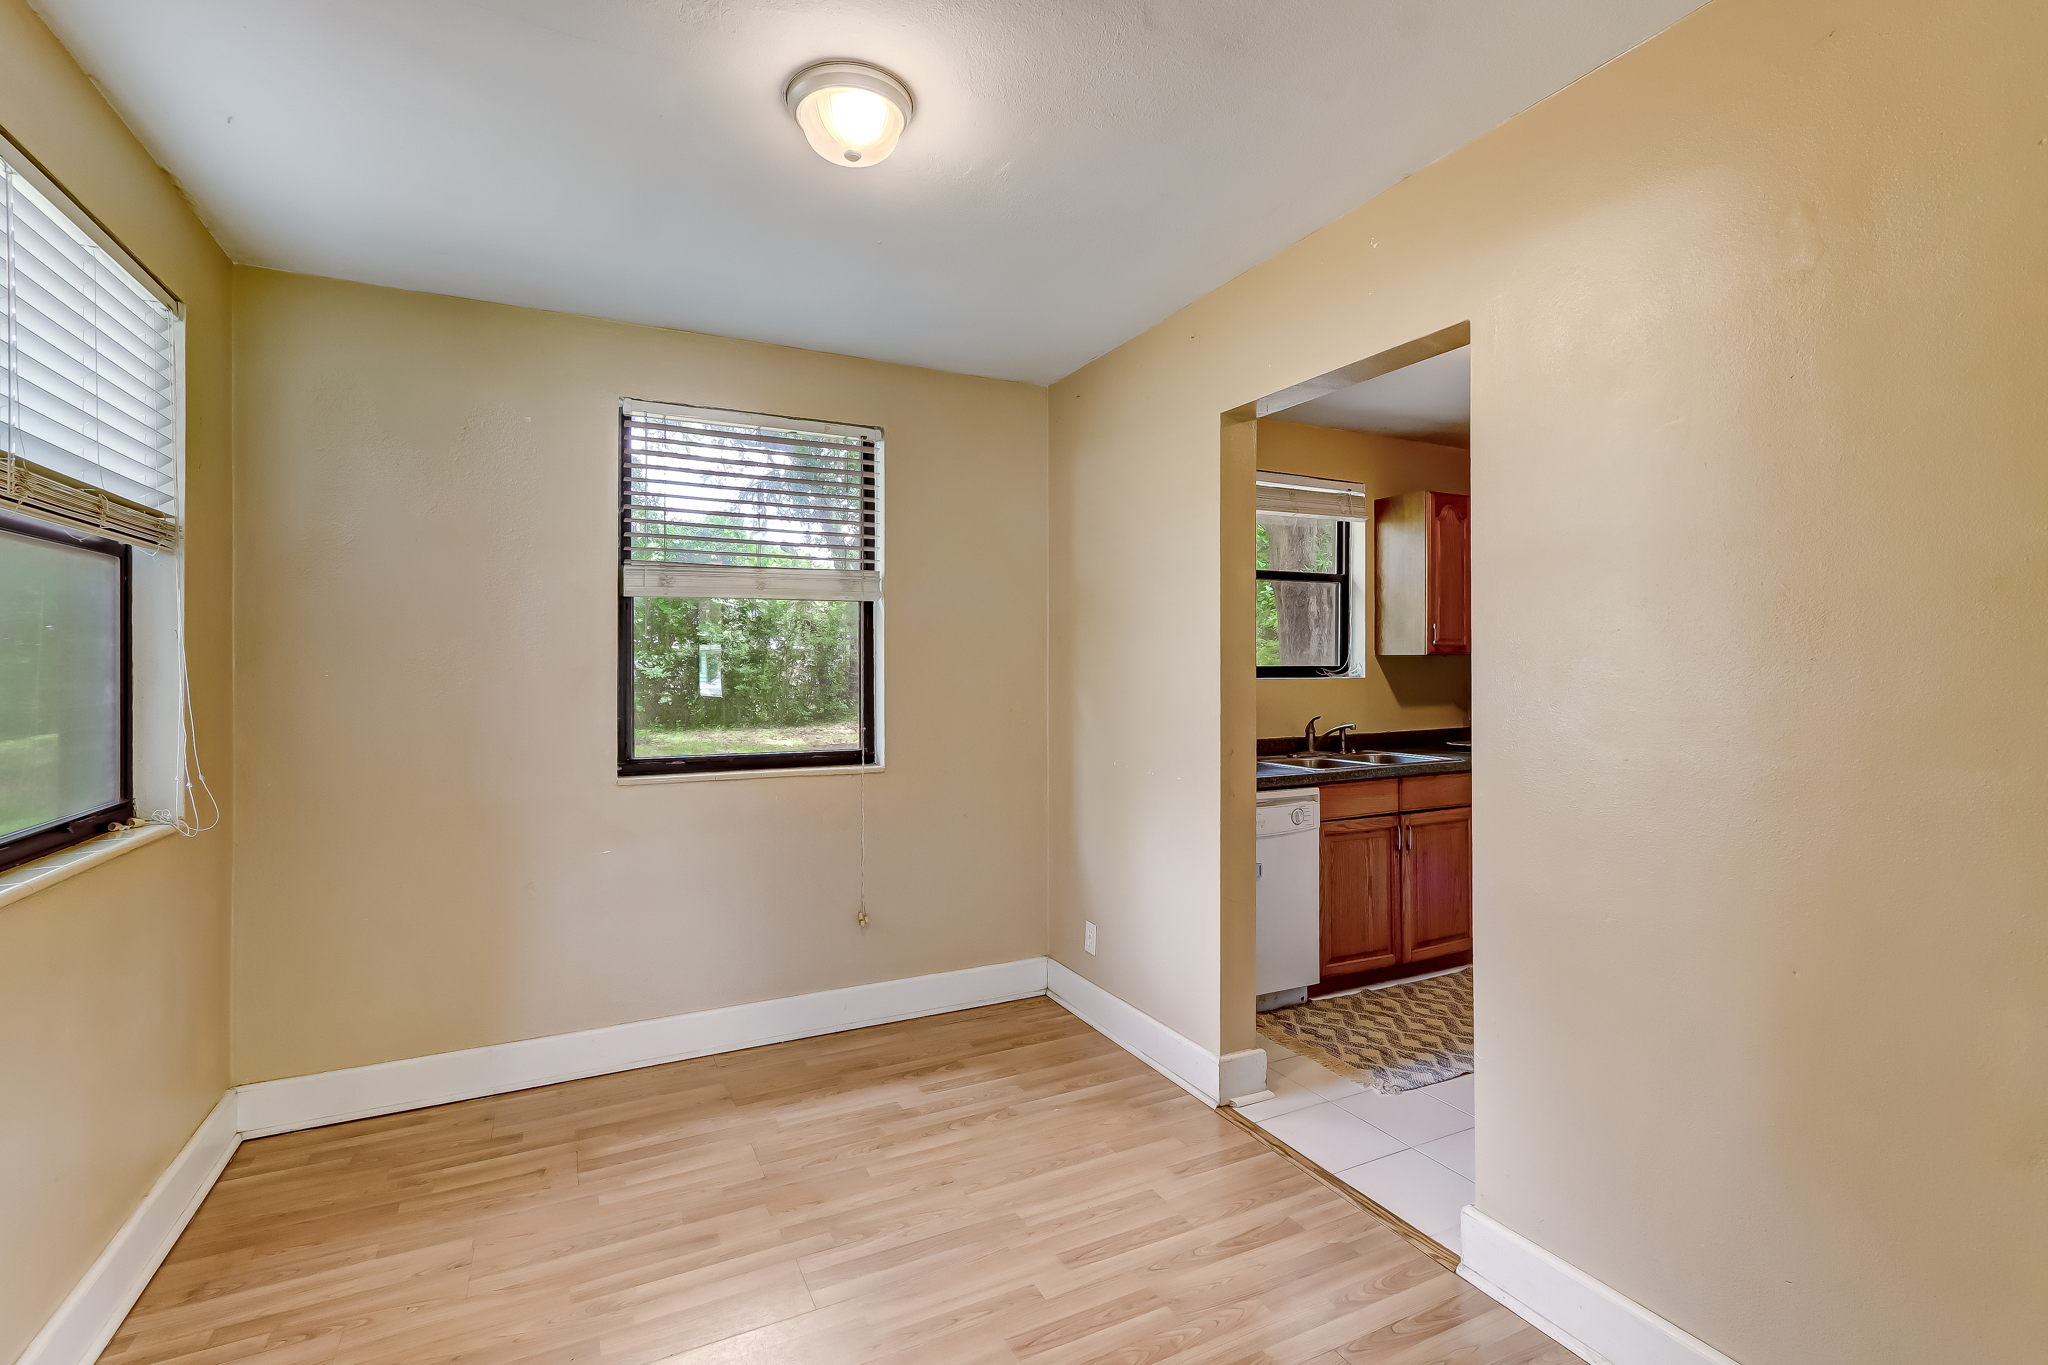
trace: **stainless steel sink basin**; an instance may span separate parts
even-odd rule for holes
[[[1257,778],[1280,778],[1312,771],[1351,771],[1388,766],[1441,763],[1455,756],[1417,754],[1394,751],[1362,750],[1339,755],[1332,753],[1300,753],[1262,757],[1257,762]]]
[[[1440,761],[1429,756],[1386,751],[1357,751],[1340,756],[1329,754],[1305,754],[1289,755],[1268,761],[1307,768],[1337,768],[1404,764]]]

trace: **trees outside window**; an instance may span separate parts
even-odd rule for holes
[[[1260,677],[1311,677],[1343,672],[1349,664],[1350,522],[1345,519],[1260,511],[1256,523],[1256,658]]]
[[[876,762],[874,692],[880,575],[879,430],[629,399],[622,407],[621,475],[620,772],[628,776],[701,770],[841,765]]]

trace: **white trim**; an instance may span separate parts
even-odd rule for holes
[[[1046,991],[1046,959],[1032,959],[857,986],[391,1062],[244,1085],[237,1089],[238,1127],[244,1137],[264,1136],[527,1088],[1040,995]]]
[[[1266,1089],[1269,1057],[1261,1048],[1252,1048],[1221,1055],[1219,1059],[1219,1097],[1222,1102],[1235,1103],[1245,1095],[1271,1092]]]
[[[1219,1056],[1059,963],[1048,958],[1047,994],[1077,1017],[1212,1107],[1265,1088],[1266,1053],[1256,1048]]]
[[[238,1146],[232,1093],[216,1105],[18,1360],[16,1365],[92,1365],[113,1336]]]
[[[1593,1365],[1733,1365],[1737,1362],[1469,1205],[1462,1211],[1460,1275]]]
[[[0,872],[0,907],[34,894],[122,854],[169,836],[175,832],[169,825],[147,824],[95,837],[79,844]]]

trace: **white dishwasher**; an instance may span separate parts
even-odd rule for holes
[[[1301,1002],[1320,975],[1320,823],[1319,794],[1314,788],[1268,790],[1257,793],[1256,1008],[1264,1010]]]

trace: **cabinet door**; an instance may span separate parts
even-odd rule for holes
[[[1470,950],[1472,941],[1471,811],[1468,807],[1410,814],[1401,818],[1401,962],[1415,962]]]
[[[1321,924],[1322,972],[1324,979],[1394,964],[1398,959],[1399,880],[1396,845],[1400,832],[1399,817],[1381,816],[1326,822],[1322,827],[1321,856]]]
[[[1470,501],[1467,495],[1433,492],[1429,493],[1428,570],[1427,577],[1431,631],[1429,653],[1437,655],[1470,654]]]

